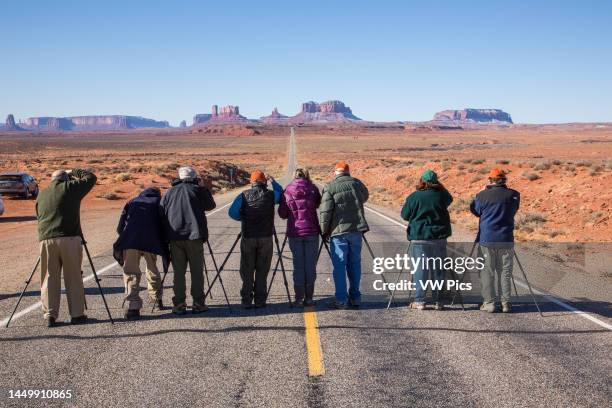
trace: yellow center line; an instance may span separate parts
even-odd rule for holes
[[[304,320],[306,344],[308,359],[309,376],[313,377],[318,376],[323,376],[325,372],[323,357],[316,313],[314,307],[306,307],[304,311]]]

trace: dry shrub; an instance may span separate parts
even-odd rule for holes
[[[120,173],[116,176],[115,177],[115,181],[119,182],[123,182],[131,180],[132,178],[131,174],[127,173]]]
[[[496,163],[499,164],[506,165],[510,164],[510,161],[505,159],[500,159],[502,160],[497,160]]]
[[[542,162],[537,164],[532,168],[537,171],[545,170],[549,170],[551,166],[550,163],[546,162]]]
[[[118,200],[122,198],[118,195],[112,192],[105,192],[97,195],[96,196],[96,197],[105,199],[110,200]]]
[[[577,168],[578,167],[591,167],[593,163],[591,161],[585,160],[581,160],[576,163]]]
[[[536,229],[540,228],[542,224],[547,221],[544,215],[540,213],[533,212],[529,212],[519,216],[515,223],[515,228],[523,232],[531,233]]]
[[[475,165],[482,164],[486,161],[483,159],[474,159],[473,161],[472,159],[472,164],[477,164]]]
[[[534,181],[539,179],[541,178],[538,174],[534,173],[525,172],[521,175],[525,178],[530,181]]]

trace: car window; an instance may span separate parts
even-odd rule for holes
[[[21,176],[17,175],[4,175],[0,176],[0,181],[21,181]]]

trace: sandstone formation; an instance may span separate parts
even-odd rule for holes
[[[16,131],[21,130],[16,124],[15,122],[14,115],[12,114],[8,114],[3,130],[10,131]]]
[[[498,109],[471,109],[467,108],[460,110],[447,110],[439,112],[434,115],[433,121],[444,122],[475,123],[504,123],[513,124],[510,114]]]
[[[45,130],[68,131],[74,130],[85,131],[112,130],[146,128],[164,128],[169,127],[168,121],[158,121],[137,116],[113,115],[96,115],[93,116],[55,117],[32,117],[28,118],[21,124],[24,129],[29,130]]]
[[[287,123],[289,117],[281,114],[276,107],[275,107],[270,115],[266,116],[264,116],[260,118],[261,122],[268,124],[282,124]]]
[[[239,107],[231,105],[224,106],[219,109],[218,105],[212,105],[211,114],[197,114],[194,116],[193,125],[207,124],[234,123],[246,123],[251,121],[239,113]]]
[[[184,120],[182,120],[179,125],[180,128],[186,128],[187,126],[186,121]]]
[[[321,104],[311,101],[303,103],[300,113],[288,119],[288,122],[292,124],[309,123],[347,123],[361,120],[352,113],[351,109],[342,102],[337,100],[333,100],[320,103]]]

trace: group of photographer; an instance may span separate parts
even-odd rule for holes
[[[337,309],[359,308],[361,301],[360,283],[362,235],[369,230],[364,211],[369,192],[361,181],[351,176],[348,164],[340,160],[334,168],[334,178],[320,192],[305,169],[296,169],[293,180],[284,189],[271,177],[260,171],[251,173],[251,186],[236,197],[228,211],[230,218],[241,222],[240,251],[241,303],[244,308],[265,308],[267,299],[267,279],[273,255],[275,206],[278,205],[278,215],[287,221],[286,233],[293,260],[293,280],[296,304],[311,307],[313,302],[320,238],[329,243],[336,297],[330,306]],[[123,267],[126,308],[124,317],[129,320],[139,319],[143,302],[138,292],[141,276],[140,261],[144,258],[149,300],[155,307],[162,309],[163,284],[156,261],[159,255],[166,271],[170,262],[174,272],[172,313],[180,315],[187,313],[185,277],[188,265],[191,276],[192,313],[206,312],[204,285],[204,245],[209,238],[205,212],[215,209],[216,204],[209,189],[202,184],[195,170],[188,166],[179,168],[178,177],[164,196],[157,187],[147,188],[124,206],[117,229],[118,238],[113,247],[113,255]],[[59,310],[62,268],[72,324],[86,323],[84,293],[81,268],[83,239],[80,223],[80,202],[95,185],[96,177],[91,171],[76,169],[70,172],[54,171],[50,185],[40,193],[36,206],[41,254],[41,294],[44,316],[49,327],[55,326]],[[477,239],[485,256],[485,268],[481,273],[483,303],[481,310],[496,312],[496,275],[501,296],[502,311],[510,312],[514,215],[519,208],[520,194],[506,186],[506,175],[500,169],[493,169],[489,176],[490,185],[476,196],[469,209],[480,219]],[[448,208],[453,198],[431,169],[421,175],[415,192],[407,196],[400,216],[408,222],[407,236],[411,244],[411,257],[446,257],[446,243],[452,232]],[[414,282],[443,281],[445,270],[420,266],[414,273]],[[415,299],[410,308],[424,310],[426,291],[417,283]],[[432,293],[433,309],[444,309],[439,291],[434,289]]]

